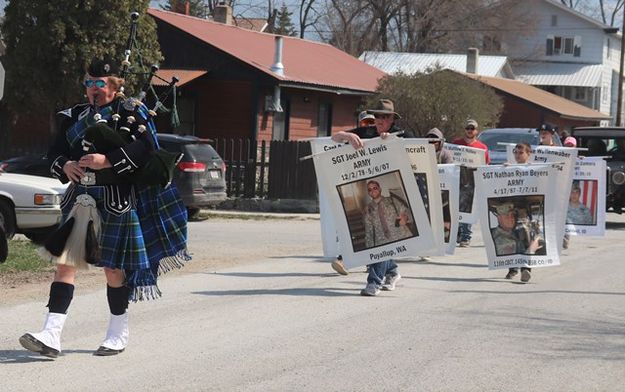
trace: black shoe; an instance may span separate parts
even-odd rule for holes
[[[59,354],[59,351],[44,344],[29,333],[27,333],[22,336],[19,339],[20,344],[26,349],[33,352],[38,353],[44,356],[51,358],[57,358]]]
[[[102,346],[100,346],[94,353],[93,355],[98,356],[110,356],[119,354],[123,352],[124,350],[123,348],[118,350],[116,349],[112,349]]]
[[[514,270],[510,271],[509,271],[505,277],[505,279],[511,279],[518,274],[518,271]]]

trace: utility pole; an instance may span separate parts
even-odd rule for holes
[[[625,48],[625,7],[624,5],[623,18],[621,32],[620,58],[619,77],[618,90],[616,111],[616,115],[615,126],[622,126],[622,117],[621,113],[622,109],[623,91],[624,70]]]

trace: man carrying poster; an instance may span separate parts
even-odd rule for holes
[[[399,216],[390,222],[385,218],[376,220],[379,222],[376,235],[366,235],[364,249],[360,249],[359,244],[354,242],[352,234],[351,238],[353,255],[363,251],[369,251],[370,260],[377,262],[369,264],[367,285],[360,293],[364,296],[377,296],[381,290],[394,290],[397,282],[401,278],[397,265],[393,260],[393,256],[404,252],[397,252],[403,247],[398,247],[394,250],[386,250],[379,252],[369,249],[369,245],[379,246],[376,242],[376,236],[382,245],[382,235],[389,241],[383,243],[393,243],[386,235],[382,222],[387,222],[388,236],[392,237],[391,231],[398,231],[397,235],[400,237],[408,235],[407,227],[409,222],[415,222],[414,216],[406,217],[406,210],[401,207],[396,214],[394,208],[389,205],[391,214]],[[395,120],[401,117],[394,111],[394,103],[388,99],[381,99],[375,108],[366,111],[375,116],[375,128],[358,128],[352,131],[345,131],[339,132],[332,136],[332,140],[339,142],[347,142],[358,151],[364,147],[363,139],[378,137],[385,139],[392,133],[403,133],[403,137],[414,137],[413,132],[403,131],[395,125]],[[363,179],[337,186],[342,202],[344,213],[357,218],[353,208],[348,210],[349,206],[357,205]],[[414,194],[418,193],[415,180],[407,184],[403,183],[403,176],[398,170],[392,174],[388,171],[390,164],[377,166],[381,172],[386,172],[390,179],[399,178],[396,188],[407,195],[406,188],[411,188],[415,190]],[[366,190],[373,200],[380,189],[372,189],[380,186],[382,175],[368,177],[366,184]],[[372,209],[372,213],[365,213],[365,221],[369,221],[370,230],[376,227]],[[356,179],[361,177],[358,173],[345,173],[341,179]],[[414,238],[423,237],[423,233],[419,233],[416,229],[414,234],[410,232],[410,237]],[[421,201],[417,209],[417,214],[426,213]],[[320,159],[315,159],[315,166],[320,166]],[[406,158],[402,165],[410,168]],[[394,158],[407,156],[403,152]],[[430,227],[428,242],[432,242]],[[367,171],[362,169],[362,174],[366,175]],[[343,257],[347,256],[350,252],[346,251]],[[371,152],[378,151],[371,148]]]

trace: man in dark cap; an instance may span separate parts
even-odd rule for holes
[[[396,133],[403,137],[415,137],[412,131],[405,131],[395,125],[395,120],[401,118],[399,114],[395,112],[393,100],[388,99],[380,99],[374,108],[366,111],[375,117],[375,127],[361,127],[348,131],[342,131],[337,133],[332,136],[332,140],[336,142],[346,142],[356,149],[361,149],[364,145],[362,139],[366,139],[378,137],[385,138],[392,133]],[[401,277],[398,271],[397,264],[391,259],[368,265],[368,275],[366,287],[361,291],[361,295],[366,296],[375,296],[379,294],[380,290],[394,290],[397,282]]]
[[[540,140],[540,145],[549,146],[553,146],[555,145],[554,141],[554,137],[558,137],[556,134],[556,128],[550,124],[545,123],[538,128]]]
[[[443,133],[437,127],[430,129],[426,135],[426,138],[434,139],[430,143],[434,144],[435,148],[437,163],[440,164],[444,164],[453,163],[453,159],[451,151],[443,149],[445,139]]]
[[[73,296],[75,276],[78,269],[87,269],[91,265],[103,268],[107,283],[106,291],[110,312],[110,320],[104,341],[94,354],[104,356],[119,354],[125,350],[129,336],[127,311],[129,300],[138,301],[160,297],[156,275],[188,261],[186,254],[186,210],[173,184],[166,188],[155,185],[139,184],[129,175],[144,167],[157,149],[156,129],[146,107],[137,100],[126,100],[117,94],[125,81],[117,76],[117,67],[113,61],[107,58],[92,60],[83,81],[88,102],[57,113],[58,129],[55,141],[48,151],[52,174],[63,183],[71,182],[64,196],[62,206],[64,225],[52,236],[58,236],[59,241],[47,242],[45,248],[56,267],[56,272],[50,288],[48,303],[49,312],[41,332],[24,334],[19,340],[24,348],[51,358],[56,358],[61,350],[61,334]],[[128,141],[124,146],[105,150],[97,145],[89,145],[84,135],[96,126],[114,135]],[[74,211],[84,211],[78,207],[96,209],[86,228],[77,225],[84,221]],[[162,269],[160,262],[168,263]]]

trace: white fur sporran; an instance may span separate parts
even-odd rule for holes
[[[65,265],[74,267],[78,269],[88,269],[90,264],[87,262],[88,252],[87,245],[90,241],[87,239],[88,235],[95,236],[96,242],[99,237],[101,228],[101,219],[98,211],[96,207],[96,200],[88,194],[81,194],[76,197],[75,203],[67,218],[65,225],[73,218],[73,226],[70,233],[66,238],[64,246],[60,242],[64,241],[65,235],[52,236],[46,243],[46,247],[42,249],[42,255],[47,258],[50,258],[53,263]],[[55,248],[62,247],[62,253],[56,257],[50,249]],[[63,231],[63,226],[56,231],[58,233]],[[89,228],[91,221],[93,229]]]

